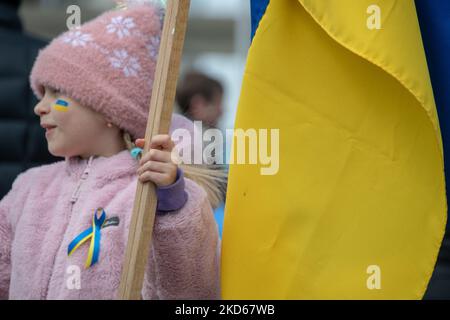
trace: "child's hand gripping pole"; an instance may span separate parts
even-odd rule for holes
[[[172,114],[175,93],[188,17],[190,0],[168,0],[167,5],[158,58],[145,138],[144,155],[149,149],[149,143],[154,135],[168,133]],[[150,249],[157,202],[155,185],[149,182],[145,183],[138,182],[137,189],[129,231],[128,240],[119,291],[119,299],[141,299],[141,293],[145,271]]]

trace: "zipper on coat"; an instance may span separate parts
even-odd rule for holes
[[[80,178],[77,184],[77,186],[71,197],[69,215],[67,218],[67,223],[66,223],[63,235],[61,239],[61,243],[57,251],[53,261],[53,266],[52,270],[55,270],[57,256],[60,251],[64,241],[64,238],[72,216],[72,212],[75,205],[75,202],[78,200],[81,186],[83,182],[87,179],[89,174],[92,162],[94,156],[91,156],[88,161],[87,165]],[[48,298],[48,292],[50,288],[51,278],[52,280],[52,275],[50,275],[50,276],[45,293],[42,297],[42,298],[47,300]]]
[[[71,203],[73,204],[78,200],[82,183],[87,179],[90,172],[90,170],[93,158],[95,157],[91,156],[88,161],[87,165],[78,182],[77,186],[72,195],[71,199]]]

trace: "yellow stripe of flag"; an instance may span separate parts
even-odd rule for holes
[[[422,297],[434,267],[446,223],[446,203],[442,148],[437,116],[413,0],[272,0],[260,24],[249,53],[236,120],[236,128],[280,128],[280,165],[278,175],[262,176],[258,165],[231,165],[223,237],[222,262],[222,291],[224,299],[281,299],[414,299]],[[380,7],[381,30],[367,29],[367,8],[374,4]]]

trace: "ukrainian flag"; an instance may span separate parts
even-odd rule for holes
[[[57,111],[67,112],[69,104],[64,100],[58,99],[54,104],[54,109],[59,110]]]
[[[280,129],[280,165],[278,174],[270,176],[260,174],[261,165],[231,165],[223,234],[222,261],[222,295],[227,299],[422,299],[434,267],[446,224],[446,201],[441,134],[414,1],[406,0],[271,0],[257,30],[249,53],[236,120],[236,128]],[[367,22],[371,17],[374,4],[381,13],[381,29],[369,28]]]

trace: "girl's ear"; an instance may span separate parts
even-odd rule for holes
[[[104,127],[109,128],[115,128],[119,129],[119,130],[122,135],[123,131],[122,133],[123,130],[115,126],[111,120],[105,115],[104,114],[94,110],[91,107],[91,109],[94,113],[97,118],[103,123]]]

